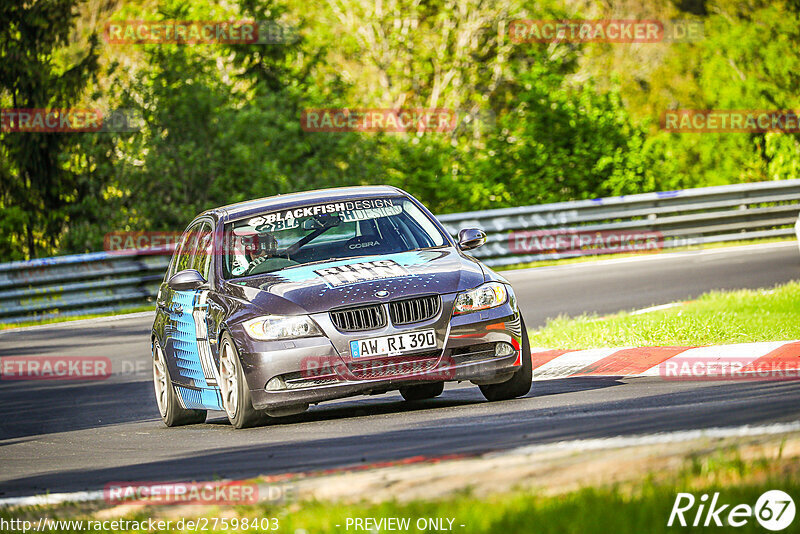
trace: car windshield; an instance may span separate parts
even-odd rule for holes
[[[285,210],[273,211],[225,224],[225,237],[224,274],[225,278],[235,278],[272,272],[288,267],[354,257],[391,254],[447,245],[447,239],[429,217],[418,208],[416,204],[406,197],[370,198],[337,202],[326,202]]]

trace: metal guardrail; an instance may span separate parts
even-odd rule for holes
[[[792,236],[800,207],[800,179],[794,179],[683,190],[443,215],[438,218],[453,236],[461,229],[471,227],[483,229],[488,235],[487,245],[470,252],[490,266],[505,266],[588,254],[581,250],[537,250],[521,254],[511,245],[515,238],[576,231],[582,234],[617,232],[621,235],[656,233],[660,236],[659,248],[747,239]],[[105,312],[152,302],[169,261],[169,256],[132,252],[128,253],[99,252],[0,264],[0,323],[15,323],[38,318]]]
[[[132,253],[127,254],[100,252],[0,264],[0,323],[15,323],[38,318],[108,312],[148,303],[155,296],[169,261],[169,256]]]
[[[491,266],[503,266],[584,255],[586,251],[540,251],[523,255],[511,249],[512,240],[531,231],[573,231],[583,233],[617,231],[620,235],[650,232],[660,234],[659,249],[739,240],[791,236],[800,210],[800,179],[718,186],[675,191],[659,192],[513,208],[444,215],[437,217],[453,236],[462,228],[471,227],[479,228],[487,232],[487,245],[474,251],[474,256]]]

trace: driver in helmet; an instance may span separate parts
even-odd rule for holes
[[[277,240],[271,233],[265,232],[256,234],[254,241],[247,245],[247,250],[249,258],[249,264],[247,268],[247,272],[252,272],[255,268],[263,263],[277,254]]]

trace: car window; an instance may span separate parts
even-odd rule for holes
[[[201,226],[197,231],[196,237],[197,245],[193,254],[190,268],[197,270],[207,280],[209,280],[211,263],[211,259],[213,255],[213,230],[210,222],[203,222]]]
[[[384,255],[447,245],[446,238],[433,221],[408,198],[400,196],[396,197],[359,199],[343,202],[324,202],[285,210],[271,211],[226,224],[224,231],[224,248],[223,275],[228,278],[261,274],[293,266],[363,256]]]
[[[203,223],[199,222],[189,227],[184,233],[181,238],[180,244],[175,253],[173,259],[173,264],[170,272],[170,276],[185,269],[191,268],[192,255],[197,243],[197,237],[199,229]]]

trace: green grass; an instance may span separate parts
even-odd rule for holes
[[[281,525],[284,532],[297,532],[300,528],[310,533],[325,533],[344,532],[347,518],[364,517],[382,518],[393,517],[410,517],[413,525],[420,518],[453,518],[453,532],[482,533],[593,534],[650,534],[674,532],[698,532],[703,528],[667,527],[667,521],[677,492],[683,490],[667,485],[646,484],[640,494],[631,497],[616,489],[587,488],[555,498],[542,498],[530,493],[495,496],[487,499],[464,497],[438,502],[419,502],[401,505],[389,502],[378,506],[334,506],[322,504],[312,504],[282,520]],[[718,491],[723,495],[721,503],[754,505],[761,493],[777,487],[797,496],[800,486],[795,479],[794,483],[768,482],[764,484],[707,488],[711,492]],[[754,519],[736,532],[765,532]],[[411,526],[410,532],[421,531]],[[433,532],[425,528],[422,532]],[[690,522],[694,515],[688,515]]]
[[[352,526],[347,530],[348,518],[409,518],[412,526],[407,532],[434,532],[429,529],[417,529],[416,522],[421,518],[453,518],[453,533],[478,533],[607,534],[651,534],[708,530],[700,528],[666,527],[677,492],[690,492],[697,496],[720,492],[718,504],[746,504],[754,506],[759,496],[767,490],[780,489],[794,496],[800,495],[800,465],[795,457],[758,457],[744,460],[735,449],[729,448],[687,459],[682,469],[676,472],[642,474],[641,480],[602,487],[588,487],[558,495],[546,496],[534,490],[515,490],[480,498],[467,491],[438,500],[414,501],[408,503],[386,502],[379,504],[343,504],[309,501],[281,505],[267,504],[236,508],[232,511],[206,509],[201,517],[278,518],[279,532],[319,534],[355,531]],[[67,506],[57,510],[36,508],[0,511],[0,517],[36,520],[43,516],[51,518],[90,518],[95,512],[87,511],[77,514]],[[143,520],[160,514],[150,508],[127,516],[128,520]],[[765,532],[751,517],[746,525],[735,532]],[[692,521],[696,507],[685,516]],[[721,532],[729,531],[724,526],[712,528]],[[222,527],[208,531],[223,532]],[[77,532],[68,528],[60,532]]]
[[[585,315],[575,318],[560,317],[549,321],[545,327],[530,333],[531,346],[566,349],[631,346],[702,345],[800,339],[800,282],[795,281],[769,290],[742,290],[727,292],[710,292],[691,302],[672,308],[635,315],[621,313],[601,318],[594,315]]]
[[[154,311],[155,304],[136,306],[126,308],[121,308],[112,312],[92,314],[76,315],[33,320],[17,323],[0,323],[0,330],[5,330],[24,327],[65,322],[86,319],[115,316],[116,315],[149,311]]]
[[[641,256],[646,255],[651,256],[675,252],[698,251],[709,249],[725,248],[748,245],[771,243],[792,242],[797,242],[794,238],[777,237],[777,238],[742,240],[672,248],[660,251],[656,251],[637,253],[629,253],[594,255],[587,255],[578,257],[522,263],[495,267],[496,271],[523,269],[528,268],[553,266],[589,262],[612,259],[617,259]]]

